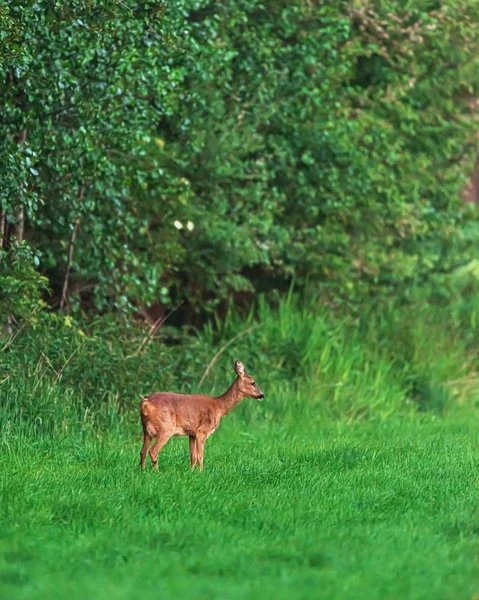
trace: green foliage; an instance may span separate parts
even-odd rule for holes
[[[321,290],[323,301],[349,310],[371,297],[395,295],[471,260],[477,240],[477,211],[461,206],[460,191],[474,158],[477,123],[469,100],[477,95],[479,25],[475,0],[438,5],[422,0],[411,6],[385,0],[373,4],[252,1],[212,3],[207,0],[149,3],[77,0],[68,2],[10,2],[1,9],[3,52],[0,75],[6,83],[1,90],[0,204],[15,228],[19,207],[26,207],[28,243],[42,248],[41,273],[47,276],[56,302],[66,273],[73,230],[78,226],[69,291],[83,308],[140,307],[157,302],[171,306],[186,297],[191,310],[213,309],[222,298],[286,288],[293,277],[298,285]],[[474,237],[461,235],[469,227]]]
[[[293,597],[470,597],[476,580],[471,560],[478,531],[473,506],[473,435],[478,404],[479,341],[478,207],[463,205],[460,193],[476,157],[479,37],[476,0],[440,2],[312,2],[308,0],[179,0],[174,2],[126,0],[13,0],[0,4],[0,564],[0,596],[21,598],[63,596],[123,598],[142,592],[174,597]],[[163,455],[165,474],[134,473],[139,397],[155,390],[222,392],[233,379],[232,359],[241,357],[266,394],[265,403],[243,402],[211,441],[205,476],[187,473],[186,446],[170,444]],[[131,315],[168,320],[149,332]],[[160,577],[151,581],[151,554]]]
[[[34,326],[40,323],[44,323],[49,320],[47,315],[41,311],[47,306],[42,298],[42,294],[47,288],[48,280],[39,274],[36,268],[39,263],[38,255],[24,242],[17,244],[11,251],[7,262],[5,253],[0,250],[0,327],[5,326],[8,317],[19,320]]]

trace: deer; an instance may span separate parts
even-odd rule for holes
[[[140,453],[140,467],[144,470],[147,451],[150,457],[154,470],[158,471],[158,454],[166,444],[172,436],[189,436],[190,461],[192,471],[198,464],[200,472],[203,470],[204,450],[206,439],[215,432],[222,417],[227,414],[245,397],[262,401],[265,397],[253,377],[246,373],[243,363],[236,359],[234,363],[234,370],[237,377],[228,389],[221,395],[216,397],[198,394],[180,394],[168,392],[156,392],[140,401],[140,414],[143,431],[143,443]]]

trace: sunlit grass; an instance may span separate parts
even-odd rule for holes
[[[124,599],[133,597],[246,598],[446,598],[469,599],[477,590],[477,560],[479,525],[477,518],[477,424],[458,414],[449,421],[428,418],[379,424],[311,424],[298,419],[297,426],[258,424],[247,430],[236,420],[227,420],[207,443],[204,473],[190,473],[186,439],[172,440],[160,456],[160,473],[138,471],[139,436],[113,434],[102,439],[70,434],[61,440],[24,438],[5,434],[0,457],[0,597],[13,599],[88,598]],[[251,404],[244,409],[252,412],[257,405]]]

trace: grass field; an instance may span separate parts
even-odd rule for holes
[[[0,597],[7,599],[93,598],[114,600],[136,597],[205,599],[210,598],[469,599],[479,593],[478,570],[477,468],[479,455],[477,422],[459,414],[444,419],[429,417],[374,423],[283,426],[257,425],[246,432],[235,419],[223,422],[219,431],[207,442],[204,473],[189,471],[187,439],[172,439],[160,456],[160,473],[138,471],[139,434],[102,438],[69,436],[60,441],[23,439],[17,435],[5,435],[0,452]]]

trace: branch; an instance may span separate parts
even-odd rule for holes
[[[149,332],[147,336],[145,336],[137,349],[132,355],[126,358],[130,358],[137,355],[142,351],[144,347],[148,347],[155,335],[157,331],[165,322],[184,302],[183,300],[168,312],[169,313],[164,317],[159,317],[151,327]]]
[[[199,383],[200,387],[204,381],[212,368],[221,354],[232,344],[238,339],[243,336],[247,334],[251,331],[260,325],[256,324],[241,332],[234,337],[228,342],[218,351],[210,362],[207,368],[203,374]]]

